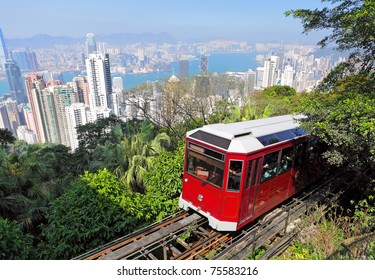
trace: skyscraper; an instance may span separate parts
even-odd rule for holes
[[[189,61],[187,60],[180,60],[179,63],[179,76],[180,80],[188,80],[189,78]]]
[[[29,61],[29,57],[28,53],[24,50],[15,50],[11,52],[11,54],[13,59],[17,64],[19,67],[21,71],[30,72],[31,70],[30,62]]]
[[[203,55],[202,54],[200,61],[200,70],[202,75],[208,75],[208,57],[207,57]]]
[[[284,71],[282,75],[281,81],[281,85],[286,85],[292,87],[294,86],[294,70],[292,66],[288,65],[286,65]]]
[[[8,58],[8,53],[5,42],[1,28],[0,29],[0,69],[4,69],[5,68],[5,64]]]
[[[20,69],[19,68],[15,61],[9,58],[5,64],[5,67],[8,81],[10,88],[10,92],[12,96],[12,98],[20,104],[23,103],[27,103],[27,99],[23,85],[21,75]]]
[[[263,85],[262,83],[263,88],[266,88],[277,84],[278,75],[279,57],[277,56],[271,56],[271,58],[265,60],[264,65],[264,70],[263,81]]]
[[[86,58],[88,58],[90,53],[91,54],[97,52],[97,47],[95,39],[93,33],[87,33],[86,37],[85,46],[85,52]]]
[[[97,53],[95,54],[89,54],[89,56],[86,60],[86,64],[87,74],[89,86],[89,97],[90,109],[94,112],[97,108],[108,109],[106,108],[112,109],[112,85],[110,69],[109,56],[107,53],[104,57],[102,54]]]

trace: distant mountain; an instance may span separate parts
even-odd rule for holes
[[[85,39],[83,38],[73,38],[65,36],[62,36],[56,37],[44,34],[40,34],[34,36],[30,38],[20,39],[5,39],[7,47],[10,48],[51,48],[55,45],[63,44],[65,45],[69,45],[79,43],[83,43]]]
[[[140,33],[142,34],[134,33],[121,33],[113,34],[105,36],[95,36],[96,41],[102,41],[107,42],[112,45],[119,45],[119,46],[127,44],[138,43],[177,43],[177,39],[171,35],[167,33],[163,32],[164,33]]]
[[[167,33],[143,33],[139,34],[135,33],[116,33],[118,34],[104,35],[94,35],[97,42],[106,42],[112,45],[117,46],[122,46],[127,44],[138,43],[176,43],[177,39]],[[75,38],[64,36],[59,36],[57,37],[44,34],[40,34],[34,36],[30,38],[20,39],[5,39],[8,48],[26,48],[28,47],[32,49],[35,48],[52,48],[56,45],[72,45],[85,42],[85,36],[80,38]]]

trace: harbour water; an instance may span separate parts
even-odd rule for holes
[[[258,52],[254,52],[252,53],[222,53],[212,54],[208,56],[208,69],[209,73],[214,72],[220,73],[227,72],[243,72],[251,69],[255,71],[258,66],[255,58]],[[123,85],[125,89],[129,89],[147,82],[148,81],[155,81],[157,80],[162,81],[168,79],[173,73],[178,76],[179,72],[179,63],[177,62],[172,64],[170,69],[166,71],[160,71],[138,74],[129,73],[124,75],[114,74],[113,77],[120,76],[123,78]],[[189,61],[189,76],[191,77],[200,73],[200,63],[199,59]],[[73,77],[79,74],[79,72],[71,72],[67,71],[62,73],[64,81],[64,83],[72,81]],[[0,96],[9,92],[9,86],[7,80],[0,80]]]

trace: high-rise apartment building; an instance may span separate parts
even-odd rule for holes
[[[0,69],[4,69],[5,68],[5,64],[8,58],[8,50],[7,50],[5,42],[1,28],[0,29]]]
[[[72,150],[73,151],[78,148],[79,143],[78,142],[78,137],[76,128],[81,125],[84,125],[88,123],[93,121],[91,115],[89,106],[88,106],[83,103],[74,103],[66,108],[66,115],[69,133],[68,132],[70,139],[70,146]]]
[[[23,107],[23,111],[24,117],[26,124],[27,128],[32,131],[35,135],[35,136],[37,140],[37,131],[35,121],[33,114],[33,113],[30,106],[26,105],[24,106]]]
[[[36,131],[35,131],[38,141],[43,143],[48,141],[43,110],[42,108],[41,91],[46,87],[46,83],[43,79],[43,74],[32,74],[25,77],[25,81],[27,93],[28,98],[34,120],[35,127]],[[31,127],[28,128],[32,129]]]
[[[2,117],[1,115],[2,120],[2,124],[0,124],[2,128],[6,128],[11,131],[15,136],[19,125],[21,125],[21,119],[20,121],[19,111],[17,106],[17,102],[11,98],[9,98],[0,102],[0,106],[2,107],[2,113],[1,111]]]
[[[98,54],[90,54],[86,61],[87,76],[89,85],[89,98],[90,110],[94,111],[99,108],[104,109],[108,108],[113,110],[112,99],[112,85],[110,69],[109,56],[108,54],[104,55],[96,53]]]
[[[21,73],[19,68],[15,61],[9,58],[5,64],[5,68],[12,98],[20,104],[23,103],[27,103],[27,98],[22,81]]]
[[[294,86],[294,70],[292,66],[288,65],[286,65],[281,78],[281,85],[286,85],[292,87]]]
[[[57,86],[50,89],[53,93],[54,109],[54,113],[55,113],[58,126],[59,143],[60,143],[66,146],[71,146],[70,141],[70,137],[69,133],[70,133],[66,110],[67,107],[75,103],[78,103],[78,94],[74,91],[72,87],[65,85]]]
[[[258,87],[262,87],[263,85],[264,74],[265,68],[263,67],[257,67],[257,73],[256,84]]]
[[[85,46],[85,54],[87,59],[89,55],[97,52],[97,47],[95,39],[93,33],[87,33],[86,37]]]
[[[254,90],[256,82],[256,73],[254,71],[250,70],[249,71],[245,73],[245,92],[246,92],[250,94],[254,92]]]
[[[264,65],[264,70],[262,87],[265,88],[276,85],[277,83],[278,76],[279,58],[278,56],[271,56],[271,58],[265,60]]]
[[[88,82],[87,77],[83,76],[76,76],[78,77],[74,77],[72,83],[71,83],[75,92],[78,94],[78,102],[86,104],[88,106],[90,105],[89,96],[89,86]]]

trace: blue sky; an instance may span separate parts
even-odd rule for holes
[[[103,35],[123,32],[127,33],[160,32],[166,32],[181,40],[192,39],[198,39],[203,40],[216,38],[235,39],[245,40],[251,42],[263,42],[280,41],[302,43],[315,43],[322,37],[322,33],[314,32],[308,35],[301,35],[302,29],[300,21],[291,17],[286,18],[283,13],[289,9],[307,8],[312,9],[324,7],[320,0],[229,0],[225,1],[215,0],[96,0],[63,0],[59,1],[51,0],[18,0],[4,1],[0,5],[1,9],[0,24],[5,38],[26,38],[38,34],[46,34],[58,36],[84,37],[89,31],[97,35]]]

